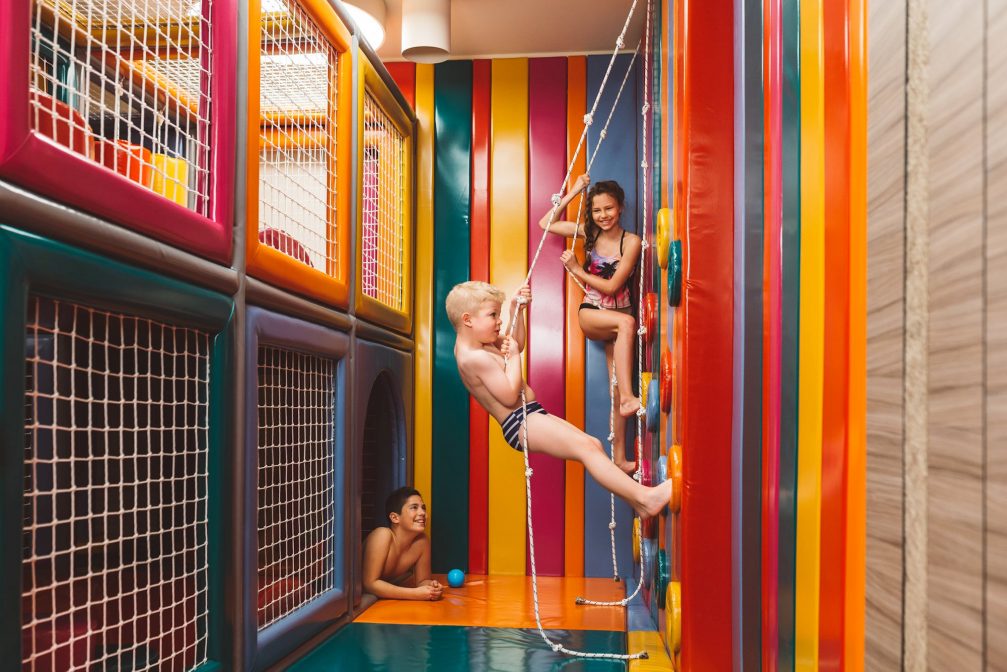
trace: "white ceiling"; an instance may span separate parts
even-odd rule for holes
[[[451,0],[451,59],[461,59],[506,56],[611,52],[633,0]],[[400,49],[402,0],[385,0],[387,9],[385,41],[377,54],[385,61],[403,60]],[[625,41],[626,47],[633,50],[641,36],[647,4],[646,0],[639,0]]]

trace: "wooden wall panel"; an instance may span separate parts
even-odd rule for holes
[[[930,670],[982,671],[983,543],[982,515],[983,341],[983,97],[983,0],[931,1],[928,6],[930,43],[928,128],[929,138],[929,232],[928,473],[927,567],[928,575],[927,663]]]
[[[869,98],[868,103],[868,185],[867,452],[867,576],[865,669],[870,670],[899,670],[901,662],[903,532],[902,523],[902,413],[904,276],[905,92],[905,4],[901,2],[869,2],[868,11]]]
[[[1007,672],[1007,640],[1000,633],[1007,632],[1007,272],[1007,202],[1003,195],[1007,193],[1007,0],[989,0],[987,32],[987,179],[986,270],[986,511],[986,634],[988,671]]]

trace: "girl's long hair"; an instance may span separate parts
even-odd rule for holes
[[[585,229],[585,259],[583,267],[586,272],[590,264],[590,256],[601,230],[594,221],[592,212],[593,198],[598,195],[607,194],[616,200],[620,208],[623,208],[625,196],[624,191],[620,185],[614,180],[597,181],[588,192],[587,198]]]

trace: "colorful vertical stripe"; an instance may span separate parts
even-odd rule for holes
[[[695,670],[729,670],[733,663],[731,614],[731,536],[729,522],[731,514],[731,449],[732,347],[734,175],[733,32],[724,18],[733,12],[733,0],[711,0],[689,4],[682,32],[689,35],[684,54],[685,106],[689,143],[684,152],[688,173],[684,245],[685,269],[682,304],[683,340],[682,434],[684,491],[682,507],[682,666]]]
[[[659,61],[661,65],[660,110],[660,138],[662,175],[661,175],[659,207],[671,207],[671,196],[669,186],[674,175],[672,171],[671,155],[672,149],[672,123],[674,116],[672,80],[674,73],[673,53],[671,47],[672,15],[671,11],[673,3],[658,3],[658,11],[660,23],[660,34]],[[667,305],[665,301],[662,305]]]
[[[434,304],[433,277],[434,264],[433,215],[434,164],[434,74],[432,65],[416,65],[417,164],[416,169],[417,189],[415,307],[414,315],[415,345],[415,384],[413,478],[414,485],[428,500],[432,501],[432,461],[431,452],[433,397],[429,392],[432,388],[433,366],[433,326]],[[431,507],[430,534],[437,530],[436,513]]]
[[[734,670],[758,670],[761,665],[761,523],[763,328],[762,280],[763,276],[763,200],[764,188],[762,47],[763,43],[762,0],[735,0],[735,71],[743,76],[735,77],[735,115],[734,366],[734,396],[732,485],[734,492],[732,517],[734,660]]]
[[[763,279],[763,353],[762,544],[762,669],[771,672],[777,670],[778,634],[779,536],[780,392],[782,329],[781,319],[782,287],[782,0],[763,0],[763,60],[765,169]]]
[[[565,364],[565,404],[567,421],[580,429],[584,429],[584,375],[585,355],[584,338],[580,330],[578,320],[579,305],[582,299],[582,290],[570,279],[566,277]],[[580,462],[568,461],[566,465],[565,520],[564,548],[565,572],[566,576],[584,576],[584,467]],[[569,57],[567,65],[567,129],[566,133],[567,165],[571,162],[584,127],[583,116],[586,110],[586,57]],[[585,171],[586,157],[583,149],[574,162],[573,179]],[[576,221],[578,216],[578,202],[574,201],[567,208],[566,216],[569,221]],[[578,241],[577,250],[579,258],[583,258],[583,243]]]
[[[489,188],[490,81],[491,63],[487,60],[473,61],[472,85],[471,215],[470,280],[489,281],[489,245],[490,215]],[[470,455],[469,492],[469,572],[484,575],[488,570],[488,432],[489,415],[473,397],[470,401],[469,451]]]
[[[527,247],[528,111],[528,60],[522,58],[493,60],[491,79],[491,105],[490,274],[491,282],[510,294],[520,286],[527,272],[525,251]],[[525,574],[525,524],[526,506],[523,457],[506,444],[498,424],[490,419],[489,478],[489,569],[492,574]]]
[[[660,158],[661,170],[659,188],[660,202],[653,207],[670,209],[674,207],[671,185],[676,178],[676,172],[672,160],[675,142],[673,134],[676,112],[674,105],[674,53],[672,47],[673,2],[666,5],[659,5],[660,23],[660,47],[655,57],[661,68],[659,108]],[[659,302],[664,319],[659,320],[659,333],[654,336],[658,348],[667,348],[674,353],[673,332],[675,311],[668,307],[667,269],[659,269],[658,285]],[[662,413],[660,428],[661,441],[652,450],[652,456],[666,455],[673,444],[673,407],[670,413]],[[657,538],[659,547],[672,548],[671,544],[666,542],[671,527],[665,518],[658,522]],[[678,565],[672,556],[673,572]],[[673,213],[668,230],[673,228]],[[680,578],[673,573],[672,578]]]
[[[566,172],[566,58],[538,58],[528,61],[529,162],[528,205],[528,264],[533,260],[543,233],[537,225],[538,220],[551,206],[550,198],[561,183]],[[562,238],[550,234],[545,241],[531,282],[534,299],[529,310],[529,342],[527,352],[528,380],[538,399],[550,412],[562,417],[564,413],[564,279],[566,274],[558,259],[565,246]],[[544,454],[532,454],[529,461],[534,473],[532,480],[532,523],[536,533],[537,571],[544,575],[562,576],[564,569],[564,542],[563,538],[565,466],[562,460]],[[526,572],[531,570],[529,557]]]
[[[850,279],[849,302],[850,319],[849,336],[849,399],[847,411],[847,496],[846,563],[844,669],[848,672],[859,672],[864,669],[866,578],[866,392],[867,238],[867,21],[865,0],[847,0],[849,72],[850,138]]]
[[[468,423],[469,398],[455,365],[454,354],[455,332],[444,307],[446,296],[453,286],[468,279],[469,265],[470,156],[472,137],[472,64],[468,61],[449,61],[435,66],[434,96],[435,136],[434,223],[434,369],[432,394],[437,401],[433,408],[432,435],[433,493],[431,499],[440,522],[431,535],[433,570],[439,572],[466,565],[468,558],[468,472],[469,464]]]
[[[416,85],[416,64],[408,61],[402,62],[393,62],[385,63],[386,68],[410,106],[415,109],[416,105],[415,89]]]
[[[824,191],[824,93],[822,4],[817,0],[800,0],[800,104],[801,108],[800,215],[799,370],[797,525],[797,544],[795,571],[795,670],[812,672],[818,669],[818,652],[822,431],[825,262]]]
[[[689,109],[686,103],[687,80],[684,66],[686,50],[689,42],[685,23],[686,9],[686,0],[675,0],[671,18],[673,22],[672,53],[673,72],[672,97],[673,106],[672,129],[672,183],[669,188],[672,208],[672,239],[682,241],[685,236],[686,193],[689,179],[687,155],[689,146],[687,128]],[[679,307],[669,308],[669,342],[672,353],[673,384],[672,389],[672,406],[667,425],[668,447],[682,444],[682,403],[684,351],[683,310],[680,303]],[[682,544],[682,521],[686,518],[687,511],[668,518],[660,532],[659,541],[671,559],[671,578],[681,581],[683,577],[682,566],[685,554]],[[660,617],[660,631],[666,631],[667,612]]]
[[[780,670],[791,670],[794,664],[795,588],[797,525],[797,493],[799,388],[800,268],[801,235],[800,188],[801,120],[799,71],[800,65],[799,37],[800,0],[782,0],[782,130],[781,137],[782,231],[780,400],[779,523],[778,556],[778,664]]]
[[[686,0],[674,0],[674,35],[673,39],[674,61],[673,108],[675,112],[673,119],[673,166],[671,196],[673,210],[672,239],[682,240],[685,228],[686,194],[689,178],[687,156],[689,146],[687,128],[689,113],[685,98],[687,84],[684,69],[685,52],[688,44],[688,32],[685,28]],[[669,433],[672,444],[680,444],[682,431],[682,367],[683,361],[681,308],[669,309],[673,364],[673,399]]]
[[[843,670],[844,649],[846,564],[846,481],[847,421],[849,388],[850,264],[850,123],[846,7],[844,2],[823,5],[824,47],[824,170],[825,202],[829,204],[824,214],[824,245],[828,252],[824,260],[825,287],[824,348],[830,355],[824,359],[822,408],[821,521],[821,555],[818,669],[836,672]]]
[[[654,57],[660,68],[660,85],[658,91],[658,123],[655,129],[659,134],[660,149],[659,162],[661,170],[653,208],[674,208],[671,185],[676,176],[672,158],[675,149],[673,132],[676,113],[674,106],[674,82],[675,76],[673,42],[673,16],[674,2],[658,3],[657,16],[659,28],[659,41]],[[667,317],[658,320],[659,333],[654,335],[655,347],[659,353],[666,347],[673,353],[674,346],[673,339],[674,311],[668,305],[667,269],[659,269],[657,275],[660,314]],[[662,412],[658,445],[652,448],[651,457],[666,455],[673,445],[673,407],[669,413]],[[665,542],[672,527],[665,518],[658,521],[657,546],[671,546]],[[672,553],[672,579],[680,578],[677,573],[678,562]],[[674,214],[669,223],[669,232],[673,229]],[[673,232],[668,238],[674,238]]]

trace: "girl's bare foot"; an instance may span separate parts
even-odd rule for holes
[[[624,417],[629,417],[636,413],[641,406],[640,398],[634,397],[630,397],[620,401],[620,415]]]
[[[664,507],[668,505],[671,499],[673,492],[673,482],[669,479],[653,487],[648,487],[638,506],[634,507],[642,519],[646,519],[658,515]]]

